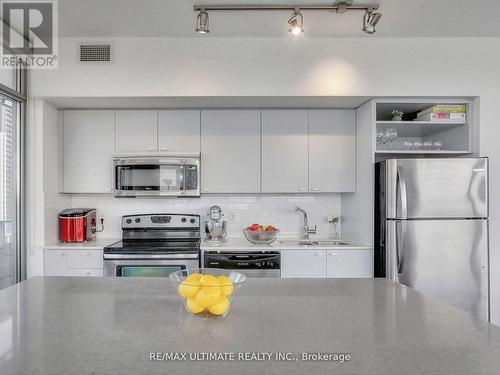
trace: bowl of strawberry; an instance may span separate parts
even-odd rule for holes
[[[258,224],[253,224],[245,228],[243,232],[247,240],[252,243],[255,244],[267,245],[270,244],[276,240],[279,233],[279,230],[275,227],[271,225],[265,226]]]

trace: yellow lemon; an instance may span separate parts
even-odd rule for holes
[[[188,309],[191,313],[196,314],[202,312],[204,309],[205,308],[201,306],[196,303],[193,299],[189,298],[186,303]]]
[[[212,314],[217,315],[223,315],[228,309],[230,305],[229,299],[225,296],[223,296],[220,300],[220,302],[216,304],[209,307],[209,310]]]
[[[198,273],[194,273],[190,275],[184,280],[189,283],[190,282],[199,282],[200,279],[202,275]]]
[[[206,274],[208,275],[202,275],[199,280],[201,286],[205,286],[210,287],[219,286],[219,282],[217,278],[215,276]]]
[[[200,279],[200,284],[202,288],[206,293],[206,294],[215,295],[220,295],[221,291],[219,280],[214,276],[212,275],[202,275]]]
[[[214,294],[210,292],[207,293],[206,288],[202,288],[196,295],[194,299],[195,302],[200,306],[207,308],[216,304],[220,302],[221,298],[221,294],[220,293]],[[220,289],[218,288],[212,288],[215,289]]]
[[[227,296],[231,295],[232,294],[234,289],[233,287],[233,283],[227,276],[223,275],[222,275],[217,278],[218,279],[221,286],[221,293]]]
[[[178,292],[182,297],[187,298],[194,298],[199,291],[200,289],[200,285],[198,281],[188,281],[187,279],[181,283],[178,288]]]

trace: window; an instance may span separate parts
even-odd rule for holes
[[[19,104],[12,100],[4,96],[0,96],[0,289],[13,284],[17,281],[17,215],[17,129],[17,123],[19,108]]]
[[[19,63],[17,68],[11,72],[14,78],[10,84],[4,80],[6,74],[0,75],[0,124],[0,290],[15,283],[25,279],[25,257],[21,250],[23,240],[21,206],[22,199],[21,194],[21,183],[24,174],[23,157],[23,136],[24,116],[26,100],[26,69]]]

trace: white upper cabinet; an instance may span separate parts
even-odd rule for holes
[[[309,110],[309,192],[353,192],[355,189],[355,114],[353,110]]]
[[[158,111],[154,110],[116,110],[116,152],[152,152],[157,150],[157,119]]]
[[[262,192],[271,193],[295,193],[308,191],[308,110],[262,110]]]
[[[260,193],[260,111],[256,110],[203,110],[201,114],[201,193]]]
[[[200,152],[200,110],[160,110],[158,113],[158,146],[160,152]]]
[[[63,163],[64,167],[63,186],[63,191],[69,193],[104,193],[112,191],[112,161],[114,145],[115,112],[110,110],[66,110],[63,114]]]

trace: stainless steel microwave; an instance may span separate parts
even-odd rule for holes
[[[163,154],[151,155],[115,155],[113,164],[114,168],[114,193],[115,197],[149,197],[160,196],[183,197],[200,197],[200,154],[191,154],[185,154],[167,155]]]

